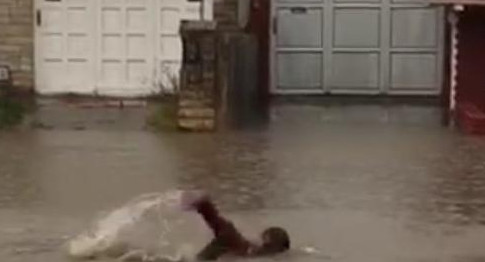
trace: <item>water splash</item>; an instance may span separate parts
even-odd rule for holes
[[[131,261],[135,256],[141,261],[149,261],[163,253],[164,259],[159,259],[156,261],[178,261],[189,255],[191,249],[187,245],[183,246],[173,246],[170,235],[176,226],[182,223],[180,216],[182,209],[182,191],[171,191],[164,193],[157,193],[145,194],[138,197],[100,219],[88,230],[70,240],[67,244],[67,251],[70,257],[85,259],[90,259],[103,257],[120,258]]]

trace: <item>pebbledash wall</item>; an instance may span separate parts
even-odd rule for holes
[[[16,88],[25,91],[29,91],[33,90],[34,82],[34,65],[33,61],[34,53],[33,8],[33,0],[0,0],[0,65],[7,65],[12,69],[13,84]]]
[[[20,91],[33,91],[35,86],[34,79],[34,30],[33,23],[34,17],[33,4],[34,0],[0,0],[0,65],[7,65],[12,69],[13,84],[16,89]],[[237,5],[238,0],[214,0],[214,16],[223,30],[233,30],[237,29]]]

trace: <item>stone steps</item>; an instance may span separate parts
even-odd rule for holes
[[[179,118],[178,121],[178,125],[180,129],[190,131],[211,131],[215,129],[215,120],[210,118],[206,119],[201,119],[183,118]]]
[[[210,100],[210,99],[195,100],[185,99],[181,99],[179,102],[179,106],[177,114],[179,128],[184,130],[195,131],[209,131],[215,129],[215,124],[216,112]]]
[[[206,107],[201,107],[187,108],[181,107],[183,108],[179,108],[178,113],[177,112],[179,118],[207,118],[211,119],[216,117],[216,113],[214,108]]]
[[[208,107],[212,107],[214,104],[212,99],[208,98],[197,99],[181,98],[179,101],[179,107],[182,108],[195,108]]]
[[[182,90],[180,94],[180,100],[188,99],[191,100],[197,100],[210,99],[211,96],[207,94],[207,93],[203,91],[189,90]]]

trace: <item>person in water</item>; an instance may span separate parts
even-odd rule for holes
[[[216,207],[207,194],[198,192],[195,194],[189,194],[189,199],[186,204],[189,209],[198,212],[212,231],[214,235],[213,240],[204,247],[197,255],[197,260],[215,260],[224,255],[232,255],[244,257],[266,256],[281,253],[290,249],[290,241],[288,233],[285,229],[278,227],[271,227],[264,230],[261,235],[260,243],[251,242],[244,237],[236,228],[233,223],[221,215]]]

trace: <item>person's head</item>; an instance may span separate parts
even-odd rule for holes
[[[286,251],[290,248],[290,241],[289,236],[286,230],[282,228],[278,227],[270,227],[263,231],[261,236],[262,242],[261,252],[265,254],[269,254],[280,253]]]

